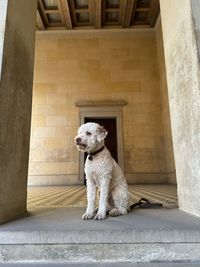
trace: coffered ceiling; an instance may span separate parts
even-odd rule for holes
[[[159,0],[38,0],[37,23],[37,30],[70,30],[83,29],[126,28],[150,28],[154,27],[160,11],[159,8]]]

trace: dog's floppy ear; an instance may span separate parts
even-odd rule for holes
[[[98,130],[97,141],[100,142],[105,139],[108,133],[104,128],[103,126],[99,126],[97,132]]]

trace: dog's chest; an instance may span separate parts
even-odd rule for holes
[[[90,176],[95,174],[97,175],[101,173],[102,165],[103,165],[101,161],[94,159],[90,160],[87,158],[85,166],[85,171],[87,176],[87,174]]]
[[[87,177],[91,177],[94,181],[95,179],[96,184],[100,184],[99,183],[100,178],[106,174],[110,173],[112,170],[112,163],[109,161],[112,159],[108,158],[95,158],[92,160],[90,160],[87,158],[85,166],[86,179]]]

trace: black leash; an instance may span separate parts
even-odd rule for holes
[[[162,208],[163,206],[163,204],[161,203],[151,203],[148,199],[144,198],[142,198],[138,201],[140,202],[135,203],[130,206],[130,209],[139,208],[147,209],[152,208]]]

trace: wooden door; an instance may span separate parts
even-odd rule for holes
[[[118,158],[117,143],[117,136],[116,119],[114,118],[91,118],[87,117],[86,119],[85,117],[85,123],[89,122],[93,122],[97,123],[102,126],[107,130],[108,134],[105,140],[105,144],[114,159],[118,162]],[[84,184],[86,184],[85,174],[84,177]],[[87,153],[85,153],[85,158],[84,158],[86,161]]]

